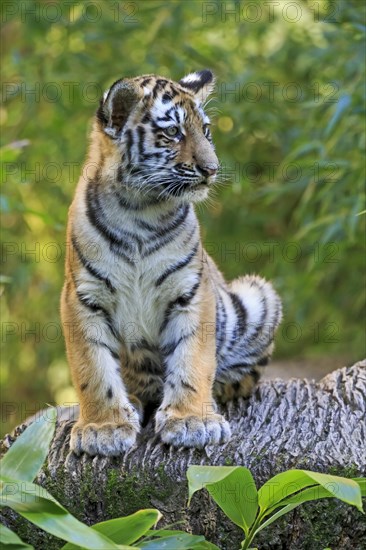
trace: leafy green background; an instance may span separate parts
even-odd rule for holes
[[[219,187],[210,203],[199,208],[206,245],[228,278],[255,271],[273,280],[284,301],[285,319],[277,340],[276,358],[319,357],[343,357],[350,362],[360,359],[364,353],[362,326],[364,254],[363,245],[364,215],[358,215],[364,208],[364,69],[365,3],[359,0],[254,2],[148,1],[28,2],[5,2],[2,6],[3,77],[1,119],[4,128],[1,138],[3,164],[1,205],[3,216],[2,311],[2,414],[3,432],[46,403],[67,403],[75,400],[68,373],[59,316],[59,298],[62,285],[67,212],[87,149],[89,126],[101,92],[120,76],[155,73],[178,79],[193,70],[211,67],[218,77],[216,97],[208,105],[215,121],[214,138],[227,183]]]

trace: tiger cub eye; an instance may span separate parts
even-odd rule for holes
[[[179,132],[179,131],[178,127],[174,126],[170,126],[165,129],[165,133],[170,136],[172,137],[176,136]]]

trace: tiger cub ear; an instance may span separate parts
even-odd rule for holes
[[[104,129],[105,133],[115,138],[120,134],[130,114],[140,99],[140,94],[138,88],[133,82],[127,79],[122,79],[115,82],[110,89],[105,92],[101,108],[102,108],[104,121],[106,123]]]
[[[204,69],[204,70],[192,73],[189,74],[179,81],[179,84],[184,88],[194,93],[198,98],[200,103],[204,102],[212,91],[213,91],[215,83],[215,78],[212,72],[208,69]]]

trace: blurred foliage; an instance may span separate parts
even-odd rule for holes
[[[285,320],[277,341],[277,357],[320,356],[343,357],[350,362],[361,358],[364,352],[362,325],[364,253],[361,236],[364,229],[364,149],[364,71],[365,3],[359,0],[329,1],[266,2],[134,1],[52,2],[3,2],[2,55],[3,78],[1,120],[6,131],[2,131],[2,186],[1,205],[3,222],[2,309],[2,379],[4,431],[46,402],[65,403],[76,399],[70,384],[60,327],[59,299],[63,278],[67,212],[85,155],[90,122],[102,91],[121,76],[155,73],[178,79],[193,70],[209,67],[217,73],[217,94],[207,108],[214,114],[214,137],[226,184],[219,187],[211,202],[198,208],[206,245],[228,278],[255,271],[273,280],[284,301]]]

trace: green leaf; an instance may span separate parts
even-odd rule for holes
[[[355,506],[363,513],[360,487],[356,481],[342,477],[325,474],[303,470],[290,470],[275,476],[264,484],[258,492],[258,501],[261,511],[265,511],[266,516],[279,506],[295,503],[299,504],[304,501],[316,498],[314,490],[304,494],[304,500],[302,500],[302,495],[299,491],[314,485],[321,486],[334,497]],[[294,496],[291,501],[288,496],[300,493]],[[319,498],[327,497],[326,493],[321,493],[325,496]]]
[[[281,504],[284,505],[295,503],[299,503],[326,498],[334,498],[335,495],[319,484],[318,486],[308,488],[295,495],[289,497],[281,501]],[[351,478],[359,485],[362,497],[366,497],[366,478]]]
[[[26,481],[33,481],[39,472],[48,454],[50,444],[53,437],[57,415],[57,410],[54,408],[44,413],[43,416],[33,422],[16,440],[4,456],[0,462],[2,476],[14,479],[20,479]]]
[[[45,531],[53,535],[83,548],[99,550],[110,550],[120,548],[111,540],[102,534],[83,524],[74,517],[64,508],[42,487],[26,481],[7,479],[1,481],[1,502],[2,506],[8,506],[34,524]]]
[[[366,497],[366,478],[352,478],[353,482],[354,481],[359,485],[362,497]]]
[[[25,543],[12,531],[0,523],[0,542],[1,548],[9,548],[9,550],[18,550],[25,549],[34,550],[34,547]]]
[[[196,491],[205,487],[218,505],[233,522],[247,532],[254,521],[258,510],[258,496],[255,484],[252,476],[250,472],[247,468],[240,466],[236,467],[218,466],[190,466],[187,473],[187,477],[189,482],[189,501]]]
[[[128,545],[134,542],[143,536],[151,527],[157,523],[162,516],[158,510],[150,509],[141,510],[129,516],[110,520],[98,523],[90,527],[94,530],[105,535],[111,540],[116,543]],[[67,542],[66,546],[62,546],[62,550],[74,550],[79,547]]]
[[[264,513],[264,517],[275,511],[279,506],[283,507],[271,516],[268,520],[261,524],[259,528],[254,532],[256,534],[268,526],[282,516],[286,514],[301,504],[308,501],[321,499],[324,498],[334,498],[336,495],[322,485],[316,485],[318,486],[306,488],[297,494],[291,496],[282,500]],[[354,478],[354,481],[359,484],[361,494],[364,496],[366,492],[366,479],[362,478]],[[331,477],[335,478],[338,476],[331,476],[327,475],[327,478]],[[345,478],[336,478],[339,479],[349,481]],[[318,474],[322,476],[327,474]],[[315,472],[309,472],[313,474]],[[341,500],[340,496],[338,496]]]
[[[138,547],[145,550],[196,550],[198,544],[206,542],[204,536],[198,536],[185,533],[180,534],[166,537],[150,541],[138,543]]]

